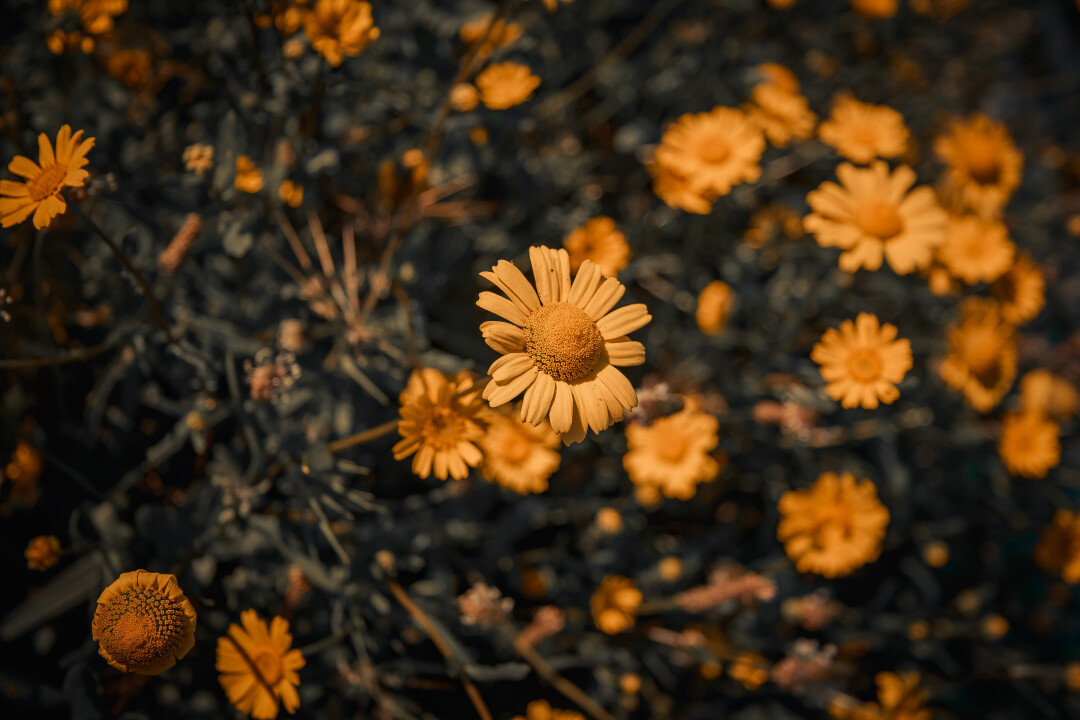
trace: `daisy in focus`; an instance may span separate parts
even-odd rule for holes
[[[413,455],[412,472],[422,479],[429,477],[433,471],[438,479],[445,480],[449,477],[460,481],[468,476],[470,467],[477,467],[484,457],[477,445],[484,435],[487,424],[486,408],[474,386],[471,375],[464,370],[452,378],[433,368],[424,368],[412,372],[405,390],[400,395],[400,418],[398,431],[402,438],[392,449],[396,461]]]
[[[499,407],[524,392],[520,418],[536,427],[546,418],[565,445],[582,441],[590,428],[596,434],[623,418],[624,412],[637,406],[636,391],[618,368],[643,364],[645,346],[626,337],[652,320],[644,304],[634,304],[613,310],[626,288],[615,278],[604,278],[599,265],[585,259],[572,282],[568,252],[540,246],[529,248],[535,287],[513,263],[503,260],[482,276],[505,293],[505,297],[489,291],[481,292],[476,305],[508,321],[488,321],[479,326],[487,344],[503,355],[487,370],[491,378],[482,394],[492,407]]]
[[[24,156],[18,155],[10,162],[8,169],[25,180],[21,181],[0,180],[0,226],[7,228],[24,221],[32,216],[34,227],[40,229],[47,227],[54,217],[65,212],[67,206],[62,193],[66,187],[82,187],[89,174],[83,167],[88,164],[87,153],[94,145],[95,138],[82,139],[83,130],[72,133],[71,126],[64,124],[57,134],[55,150],[47,135],[43,133],[38,136],[39,155],[37,163]]]
[[[215,668],[219,673],[219,680],[231,703],[240,711],[257,720],[272,720],[276,718],[282,705],[292,715],[301,704],[297,688],[300,682],[298,671],[305,666],[305,660],[300,650],[292,648],[292,636],[289,632],[289,623],[283,618],[275,616],[269,625],[251,608],[241,614],[241,626],[231,622],[226,636],[218,638]]]
[[[781,518],[777,528],[777,539],[784,543],[784,550],[800,572],[814,572],[829,579],[844,576],[878,557],[889,521],[889,512],[879,500],[874,484],[868,480],[857,480],[850,472],[840,475],[829,472],[822,474],[809,489],[786,491],[777,503]]]
[[[625,236],[617,227],[613,219],[605,216],[597,216],[571,231],[563,241],[563,246],[569,254],[571,271],[576,272],[586,259],[598,264],[606,277],[617,277],[618,272],[624,269],[629,264],[630,252]]]
[[[811,352],[811,359],[819,365],[823,379],[828,383],[826,392],[845,408],[861,407],[867,409],[875,409],[879,403],[890,404],[899,397],[897,385],[912,367],[912,353],[908,339],[897,339],[897,327],[887,323],[881,324],[875,315],[861,312],[854,322],[846,320],[836,329],[828,329]]]
[[[1019,384],[1022,411],[1038,414],[1058,422],[1063,422],[1075,414],[1080,407],[1080,394],[1072,383],[1067,379],[1043,369],[1036,369],[1025,374]]]
[[[488,415],[490,423],[479,445],[484,457],[480,469],[485,478],[520,494],[541,493],[548,489],[548,478],[559,468],[561,457],[558,451],[559,439],[545,420],[538,427],[522,421],[513,413],[495,412]]]
[[[687,114],[680,117],[666,129],[654,154],[654,162],[647,166],[654,183],[654,192],[669,205],[702,214],[709,212],[712,202],[719,196],[727,195],[734,185],[744,182],[756,182],[761,176],[760,158],[765,146],[765,139],[759,127],[740,110],[719,106],[707,113]],[[679,197],[684,192],[688,197]]]
[[[1023,163],[1023,156],[1013,143],[1007,128],[1001,123],[981,114],[976,114],[967,120],[954,120],[944,135],[935,140],[934,149],[939,159],[947,165],[945,180],[946,191],[957,195],[965,206],[983,216],[996,216],[1008,201],[1020,182]]]
[[[939,366],[939,374],[948,386],[963,393],[969,404],[979,412],[987,412],[997,405],[1010,388],[1017,372],[1017,353],[1015,328],[1003,320],[1000,306],[992,300],[981,298],[969,298],[960,308],[960,324],[949,327],[948,336],[949,353]]]
[[[699,329],[704,335],[715,335],[720,333],[727,325],[734,310],[735,300],[735,293],[728,284],[717,280],[709,283],[701,292],[698,297],[695,319]]]
[[[99,653],[114,667],[122,671],[148,675],[157,675],[171,667],[188,653],[195,643],[196,612],[178,585],[175,576],[138,570],[124,573],[100,594],[92,624],[92,637],[99,645]]]
[[[649,427],[630,422],[626,427],[627,449],[622,461],[630,479],[644,494],[646,501],[658,495],[687,501],[695,495],[698,484],[714,480],[722,467],[711,455],[718,443],[719,424],[715,417],[698,409],[698,403],[691,397],[680,412],[657,419]]]
[[[945,242],[947,214],[939,206],[932,190],[924,186],[911,189],[916,179],[914,171],[903,165],[890,173],[886,162],[877,161],[868,168],[859,168],[845,162],[836,169],[840,184],[827,181],[807,195],[807,202],[813,212],[805,218],[804,225],[822,247],[837,247],[842,249],[838,264],[843,271],[854,272],[859,269],[878,270],[884,258],[897,274],[905,274],[930,265],[935,248]]]
[[[860,102],[850,95],[842,94],[836,98],[829,118],[818,127],[819,138],[842,156],[858,164],[868,164],[878,158],[893,158],[901,156],[908,148],[909,134],[902,115],[890,107]]]

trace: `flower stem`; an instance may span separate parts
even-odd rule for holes
[[[169,342],[174,344],[175,340],[160,306],[149,283],[119,246],[74,202],[69,200],[69,204],[83,220],[107,245],[137,281],[152,307],[156,322],[166,335]]]

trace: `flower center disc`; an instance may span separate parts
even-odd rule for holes
[[[723,139],[715,138],[704,143],[700,151],[700,156],[703,162],[714,164],[719,164],[724,162],[730,157],[731,151],[729,145]]]
[[[428,442],[441,449],[456,447],[463,434],[462,421],[459,415],[454,409],[445,407],[437,407],[432,410],[431,415],[424,428],[424,434]]]
[[[1000,178],[1001,170],[998,156],[993,145],[985,141],[976,141],[971,143],[967,149],[967,157],[969,173],[973,180],[982,185],[992,185],[997,183]]]
[[[61,182],[67,173],[67,167],[59,163],[54,163],[43,169],[39,174],[29,181],[28,186],[30,196],[33,201],[38,202],[55,193],[59,188]]]
[[[541,308],[530,315],[524,330],[526,341],[526,351],[541,371],[560,381],[575,382],[584,378],[595,369],[600,360],[604,346],[603,339],[594,321],[578,306],[570,303],[558,302]]]
[[[282,664],[279,654],[270,649],[262,649],[257,652],[251,660],[266,684],[271,686],[275,685],[280,681],[282,674]]]
[[[892,204],[883,202],[870,202],[859,208],[855,214],[855,221],[858,226],[867,233],[876,237],[884,242],[900,234],[903,229],[903,222],[897,210]]]
[[[853,379],[860,382],[870,382],[876,380],[880,377],[882,366],[881,358],[879,353],[870,349],[859,349],[852,352],[848,360],[848,369]]]
[[[102,646],[113,660],[128,666],[140,666],[149,664],[159,659],[169,651],[182,632],[182,612],[167,599],[154,591],[145,589],[120,596],[111,603],[113,611],[107,619],[101,641]]]

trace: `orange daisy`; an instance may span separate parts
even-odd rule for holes
[[[909,134],[902,115],[890,107],[860,102],[848,94],[841,94],[835,100],[830,117],[817,128],[820,139],[833,148],[842,156],[860,164],[867,164],[877,158],[893,158],[901,156],[908,148]]]
[[[608,277],[616,277],[619,271],[629,264],[630,252],[625,236],[617,227],[613,219],[605,216],[597,216],[571,231],[563,241],[563,246],[569,252],[571,270],[576,272],[586,258],[599,265],[604,275]]]
[[[1048,573],[1060,576],[1066,583],[1074,585],[1080,583],[1080,514],[1065,510],[1057,510],[1054,515],[1051,524],[1043,529],[1040,541],[1035,551],[1035,562]]]
[[[807,99],[798,92],[791,92],[774,83],[764,82],[753,87],[750,102],[743,107],[749,118],[761,128],[770,143],[779,148],[785,147],[792,139],[803,140],[813,137],[818,116],[810,110]]]
[[[646,488],[645,494],[647,498],[657,494],[688,501],[695,495],[698,484],[714,480],[721,468],[711,454],[717,447],[719,424],[715,417],[698,409],[698,403],[690,399],[682,411],[656,420],[648,426],[631,423],[626,427],[627,449],[622,461],[631,481],[640,488]]]
[[[1033,479],[1045,478],[1048,471],[1059,464],[1061,451],[1058,426],[1040,414],[1032,412],[1006,413],[1003,418],[1001,433],[998,446],[999,455],[1010,473]]]
[[[272,720],[277,717],[281,705],[292,715],[301,704],[297,688],[300,682],[298,671],[306,665],[300,649],[291,649],[292,641],[288,621],[281,617],[274,617],[269,626],[252,608],[241,614],[241,626],[231,622],[227,635],[217,640],[215,669],[219,672],[219,680],[231,703],[240,711],[258,720]]]
[[[963,393],[970,405],[980,412],[987,412],[1000,402],[1011,386],[1017,371],[1017,351],[1014,327],[1003,320],[1000,307],[996,302],[983,298],[969,298],[962,306],[960,323],[949,328],[948,334],[949,354],[940,365],[939,374],[948,386]]]
[[[897,339],[897,327],[887,323],[881,324],[875,315],[861,312],[854,322],[846,319],[838,329],[828,329],[811,352],[811,359],[818,364],[823,378],[828,383],[826,391],[845,408],[860,406],[866,409],[875,409],[879,403],[890,404],[899,397],[897,385],[912,367],[912,353],[908,339]]]
[[[487,108],[495,110],[504,110],[526,101],[541,83],[540,78],[533,74],[527,66],[514,62],[504,62],[490,65],[476,77],[475,83],[480,93],[480,99]]]
[[[885,259],[897,274],[906,274],[930,264],[936,247],[944,243],[947,215],[939,206],[932,190],[924,185],[910,190],[916,179],[915,172],[906,166],[901,166],[891,173],[884,161],[877,161],[868,168],[859,168],[845,162],[836,169],[840,184],[826,181],[806,197],[813,212],[803,220],[806,229],[813,233],[821,247],[839,247],[844,251],[839,258],[839,267],[849,273],[859,269],[878,270]]]
[[[1024,155],[1015,147],[1006,126],[982,114],[975,114],[966,121],[957,120],[952,123],[946,133],[935,141],[934,148],[937,155],[948,167],[945,179],[946,190],[956,194],[964,205],[984,216],[996,215],[1007,202],[1020,182]]]
[[[971,285],[981,281],[992,282],[1008,270],[1013,264],[1015,248],[1003,223],[995,220],[984,220],[974,215],[961,216],[950,216],[947,224],[946,241],[937,251],[937,257],[952,275]]]
[[[1018,326],[1025,324],[1037,317],[1045,303],[1045,281],[1041,268],[1027,252],[1020,252],[1011,268],[997,279],[992,286],[993,293],[1000,303],[1000,311],[1005,321]]]
[[[62,193],[66,187],[82,187],[89,174],[83,167],[88,164],[87,153],[94,145],[95,138],[82,139],[83,131],[79,130],[72,135],[71,126],[64,124],[57,134],[55,150],[47,135],[43,133],[38,136],[39,163],[35,163],[27,157],[19,155],[12,160],[8,167],[11,172],[25,178],[25,182],[0,180],[0,226],[8,228],[33,216],[34,228],[41,229],[47,227],[54,217],[66,211],[66,203]]]
[[[505,293],[505,297],[486,291],[480,294],[477,305],[510,322],[486,321],[480,328],[488,345],[504,355],[489,367],[490,380],[482,395],[495,408],[525,393],[521,411],[521,420],[537,426],[548,416],[553,430],[568,444],[583,440],[589,428],[596,434],[622,419],[624,411],[637,406],[636,391],[618,368],[644,363],[644,346],[626,336],[652,320],[644,304],[635,304],[612,310],[626,289],[616,278],[604,278],[599,266],[585,259],[572,283],[568,252],[533,246],[530,251],[535,288],[512,262],[502,261],[482,275]]]

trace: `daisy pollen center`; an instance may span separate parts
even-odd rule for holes
[[[67,169],[65,165],[56,162],[46,167],[38,174],[28,182],[29,195],[33,201],[39,202],[56,192],[67,173]]]
[[[848,369],[853,379],[860,382],[871,382],[879,379],[882,369],[882,362],[880,354],[877,350],[865,348],[852,351],[848,359]]]
[[[531,314],[524,328],[526,351],[538,368],[556,380],[567,382],[575,382],[584,378],[594,371],[602,356],[604,345],[603,339],[594,321],[579,307],[573,303],[559,302],[542,307]]]
[[[896,208],[892,203],[880,202],[869,202],[855,212],[855,222],[863,231],[880,239],[886,241],[900,234],[903,230],[903,221]]]
[[[730,157],[731,149],[729,145],[725,140],[718,138],[712,138],[701,147],[700,156],[703,161],[710,164],[719,164],[723,163]]]
[[[132,591],[119,596],[110,603],[101,644],[112,659],[122,664],[133,666],[144,665],[159,659],[171,648],[182,632],[182,612],[163,595],[154,590],[145,588],[138,591]]]
[[[280,654],[269,648],[261,649],[253,655],[252,662],[266,684],[273,686],[279,682],[282,676],[283,672],[282,664]]]

